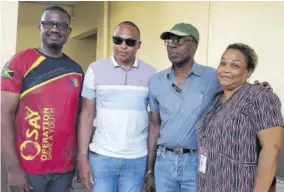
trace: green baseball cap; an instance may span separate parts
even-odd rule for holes
[[[171,30],[162,33],[160,37],[163,40],[168,39],[170,35],[184,36],[188,36],[189,35],[193,37],[198,43],[199,41],[199,33],[197,29],[193,25],[184,23],[179,23],[175,25],[170,29]]]

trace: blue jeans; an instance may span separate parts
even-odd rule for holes
[[[198,166],[198,155],[199,154],[195,153],[175,154],[175,153],[169,151],[165,151],[165,149],[160,146],[157,150],[157,155],[155,165],[155,180],[156,192],[196,192],[196,186]]]
[[[73,174],[74,176],[74,170],[71,171],[66,173],[52,174],[28,174],[27,176],[28,182],[33,188],[32,192],[69,192],[72,184]]]
[[[146,167],[146,156],[140,158],[134,159],[125,159],[109,157],[90,152],[89,160],[92,168],[94,183],[92,191],[95,192],[141,192],[143,187],[144,182],[144,178]]]

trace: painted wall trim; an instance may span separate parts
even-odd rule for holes
[[[103,26],[104,30],[103,28],[104,33],[103,48],[103,56],[104,58],[108,56],[108,36],[109,20],[109,3],[108,1],[104,1],[104,17]]]
[[[211,1],[209,1],[208,8],[208,20],[207,33],[207,37],[206,42],[207,40],[206,56],[206,66],[208,66],[209,52],[209,44],[210,30],[210,26],[211,12]]]

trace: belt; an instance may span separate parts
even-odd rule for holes
[[[193,153],[197,152],[197,150],[195,149],[191,149],[177,148],[171,149],[167,147],[165,147],[165,150],[168,151],[178,154]]]

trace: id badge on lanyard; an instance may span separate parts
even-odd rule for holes
[[[199,172],[203,173],[204,175],[206,172],[207,164],[208,152],[205,148],[201,148],[199,151]]]

